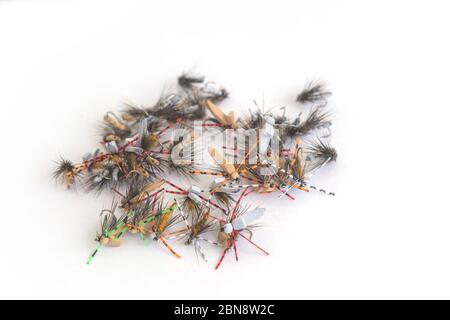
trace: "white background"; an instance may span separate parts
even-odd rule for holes
[[[0,1],[0,93],[1,167],[0,298],[143,298],[148,299],[261,298],[450,298],[450,221],[448,205],[449,105],[448,101],[450,8],[447,1],[209,1]],[[217,250],[208,250],[209,263],[198,262],[191,249],[177,246],[184,257],[180,260],[175,259],[154,243],[147,248],[137,239],[129,239],[122,248],[102,250],[90,267],[84,264],[94,245],[100,208],[109,205],[109,198],[67,191],[52,181],[53,162],[60,154],[77,161],[83,153],[97,146],[99,121],[105,111],[118,109],[124,101],[151,106],[163,90],[172,87],[177,75],[192,68],[227,86],[231,98],[222,104],[226,110],[247,111],[255,99],[266,108],[288,106],[293,113],[306,111],[294,101],[305,81],[315,77],[327,80],[334,93],[331,106],[335,122],[333,141],[339,152],[338,162],[316,176],[314,182],[337,193],[335,199],[298,193],[296,202],[270,197],[263,199],[269,213],[253,239],[271,253],[267,258],[243,242],[239,242],[240,262],[228,256],[218,272],[212,269],[220,254]]]

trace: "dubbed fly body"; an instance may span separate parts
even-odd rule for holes
[[[297,97],[297,101],[301,103],[312,103],[317,104],[321,106],[325,106],[328,102],[327,99],[332,93],[328,90],[323,82],[319,81],[309,81],[305,86],[301,93]]]
[[[227,222],[222,222],[220,230],[218,237],[219,237],[219,242],[225,247],[229,247],[230,243],[229,244],[230,236],[236,233],[241,232],[245,230],[250,232],[250,226],[264,214],[265,210],[264,208],[256,208],[258,209],[251,210],[240,215],[236,214],[233,219]]]
[[[98,243],[96,248],[89,257],[86,264],[90,264],[102,246],[118,247],[122,245],[122,236],[127,230],[127,222],[129,215],[125,213],[118,218],[117,219],[116,213],[117,207],[117,203],[113,202],[111,209],[105,209],[101,211],[100,216],[101,231],[95,239]]]
[[[176,203],[169,206],[163,204],[163,198],[161,196],[153,198],[147,197],[141,205],[135,205],[131,207],[122,208],[123,212],[119,218],[116,217],[115,213],[118,208],[116,203],[113,204],[111,209],[105,209],[100,213],[101,225],[101,232],[96,239],[99,243],[96,249],[89,257],[87,262],[89,265],[102,246],[118,247],[122,245],[123,241],[123,235],[127,233],[140,236],[142,240],[146,241],[146,237],[152,234],[156,234],[155,240],[161,240],[164,244],[175,256],[179,258],[179,256],[166,242],[163,237],[163,233],[172,225],[176,224],[178,218],[171,219],[172,214],[177,208]]]

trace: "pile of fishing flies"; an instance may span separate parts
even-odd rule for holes
[[[227,253],[232,252],[238,261],[238,241],[248,242],[260,253],[268,255],[267,251],[253,241],[253,234],[266,209],[246,204],[246,197],[251,194],[278,193],[278,198],[294,200],[294,192],[318,193],[331,196],[335,195],[311,184],[310,179],[317,170],[336,160],[337,153],[329,144],[331,122],[326,108],[330,92],[322,82],[314,81],[308,83],[297,97],[296,106],[301,112],[291,120],[286,114],[285,108],[265,112],[256,106],[241,118],[235,118],[234,112],[224,113],[217,105],[229,95],[225,88],[198,75],[184,74],[178,78],[177,87],[171,93],[163,94],[154,106],[146,108],[126,104],[118,114],[110,112],[105,115],[103,121],[101,146],[94,152],[86,153],[78,164],[61,158],[54,173],[55,178],[62,181],[69,189],[79,185],[88,192],[107,192],[114,195],[112,205],[100,212],[100,230],[96,238],[97,246],[88,259],[88,265],[103,246],[120,247],[124,239],[132,235],[139,236],[146,244],[152,240],[161,244],[160,249],[177,258],[181,258],[173,244],[192,246],[198,256],[207,261],[201,246],[213,246],[218,248],[216,270],[220,266]],[[240,162],[234,163],[226,160],[230,148],[208,146],[204,152],[212,158],[209,165],[190,161],[193,154],[204,151],[196,148],[184,153],[176,151],[202,137],[193,134],[198,125],[208,130],[251,129],[258,131],[257,146],[247,143],[235,144],[233,156],[240,155]],[[196,178],[200,175],[206,175],[210,185],[199,186]],[[173,131],[182,132],[191,139],[173,139]],[[168,179],[175,176],[182,177],[186,184],[181,186]],[[271,152],[270,141],[277,141],[279,152]],[[256,153],[256,161],[249,162],[249,155]]]

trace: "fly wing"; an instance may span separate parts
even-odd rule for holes
[[[242,230],[246,228],[261,217],[264,213],[265,212],[265,208],[259,208],[252,210],[237,218],[233,220],[232,225],[234,230]]]

